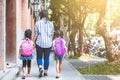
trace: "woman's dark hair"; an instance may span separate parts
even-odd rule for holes
[[[40,18],[41,19],[45,17],[48,19],[48,12],[46,10],[42,10],[39,14]]]
[[[24,35],[26,39],[27,38],[31,39],[32,31],[29,29],[25,30],[25,31]]]

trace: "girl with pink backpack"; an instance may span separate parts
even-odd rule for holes
[[[31,75],[30,76],[31,66],[31,61],[33,58],[33,41],[31,39],[31,35],[32,33],[30,29],[27,29],[24,34],[24,37],[26,38],[23,39],[21,44],[20,47],[19,54],[20,52],[19,56],[22,61],[22,70],[23,74],[22,79],[25,79],[26,75],[25,73],[26,69],[26,65],[28,70],[27,76],[30,77]]]
[[[53,41],[53,47],[55,55],[56,65],[56,78],[59,78],[60,74],[61,76],[62,70],[62,59],[67,50],[65,49],[67,49],[65,45],[66,42],[65,41],[63,38],[63,32],[61,30],[57,30],[55,33],[55,37]]]

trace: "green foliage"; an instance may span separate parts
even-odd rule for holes
[[[111,75],[109,74],[115,75],[120,74],[120,63],[114,63],[116,64],[110,63],[106,61],[107,62],[100,63],[89,67],[83,68],[77,68],[81,74],[102,74],[105,75],[103,74],[107,75],[105,74]]]
[[[104,0],[98,0],[100,1],[96,0],[61,0],[55,1],[57,0],[51,0],[50,3],[51,3],[50,8],[52,11],[51,20],[53,20],[55,25],[55,28],[59,28],[59,16],[67,17],[68,15],[68,19],[71,19],[72,23],[72,25],[74,25],[78,27],[79,29],[79,27],[83,27],[84,26],[80,26],[80,24],[83,24],[86,18],[86,15],[90,13],[100,12],[101,10],[102,2],[104,2]],[[77,25],[78,23],[79,25]]]
[[[109,20],[109,24],[111,24],[111,28],[118,28],[116,27],[120,26],[120,21],[119,23],[120,19],[120,8],[119,10],[120,6],[120,0],[110,0],[110,5],[108,6],[110,6],[109,10],[106,11],[110,12]],[[108,19],[108,18],[107,17],[107,19]]]
[[[51,0],[50,3],[51,3],[50,8],[52,11],[51,18],[50,18],[54,23],[55,29],[59,29],[60,28],[60,24],[59,17],[65,13],[64,11],[65,5],[64,7],[65,1],[66,0],[61,0],[55,1],[57,0]]]
[[[96,25],[99,15],[98,13],[91,13],[93,14],[88,14],[84,23],[84,28],[86,32],[86,34],[90,37],[92,34],[89,32],[93,31],[97,31],[95,30],[97,29],[97,25]],[[95,32],[96,33],[92,35],[94,36],[97,32]]]
[[[77,53],[81,54],[82,50],[82,44],[81,46],[83,40],[82,40],[84,35],[83,33],[83,29],[90,29],[90,31],[86,31],[87,35],[91,37],[93,37],[89,35],[91,30],[96,30],[97,32],[95,33],[101,34],[101,35],[105,37],[103,38],[108,38],[105,34],[104,32],[106,31],[106,26],[112,23],[112,24],[116,26],[117,25],[116,22],[119,23],[119,19],[115,17],[119,16],[120,16],[119,14],[120,10],[119,7],[115,8],[117,7],[111,7],[115,5],[119,6],[120,2],[120,0],[108,0],[110,1],[111,1],[110,8],[110,12],[112,16],[106,16],[104,20],[102,20],[104,16],[105,11],[109,12],[109,8],[108,7],[106,11],[106,2],[107,0],[61,0],[55,1],[57,0],[51,0],[50,3],[51,3],[50,8],[52,10],[51,19],[54,23],[55,27],[55,29],[59,29],[60,27],[60,16],[62,16],[63,20],[64,18],[63,24],[67,26],[70,32],[71,41],[74,45],[75,41],[74,37],[78,31],[79,33],[79,43],[78,41],[79,45],[78,43],[79,52]],[[98,28],[98,27],[102,22],[103,21],[104,21],[106,25],[105,24],[105,29],[104,27],[102,28]],[[95,18],[97,19],[92,19],[94,18],[90,15],[89,17],[89,14],[94,14],[96,13],[100,14]],[[73,46],[73,50],[75,47],[76,46]],[[110,43],[107,40],[108,44]],[[114,15],[115,15],[117,16],[114,17]],[[117,21],[115,22],[112,21]],[[110,53],[109,51],[108,54]],[[102,29],[104,30],[101,30]]]

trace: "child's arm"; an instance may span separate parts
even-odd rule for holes
[[[65,47],[66,51],[65,56],[67,60],[69,56],[67,52],[66,42],[67,41],[63,40]]]
[[[22,48],[19,48],[18,58],[20,58],[21,54],[20,53],[20,49]]]
[[[67,60],[69,57],[69,55],[67,51],[67,47],[66,46],[66,51],[65,56]]]
[[[55,40],[53,40],[52,45],[52,51],[54,51],[54,48]]]
[[[21,48],[21,47],[23,40],[21,40],[19,48],[18,58],[20,58],[21,54],[20,52]]]

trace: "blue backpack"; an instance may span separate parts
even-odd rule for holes
[[[61,56],[64,55],[64,54],[66,51],[65,45],[62,39],[63,38],[56,38],[55,40],[54,51],[57,56]]]

